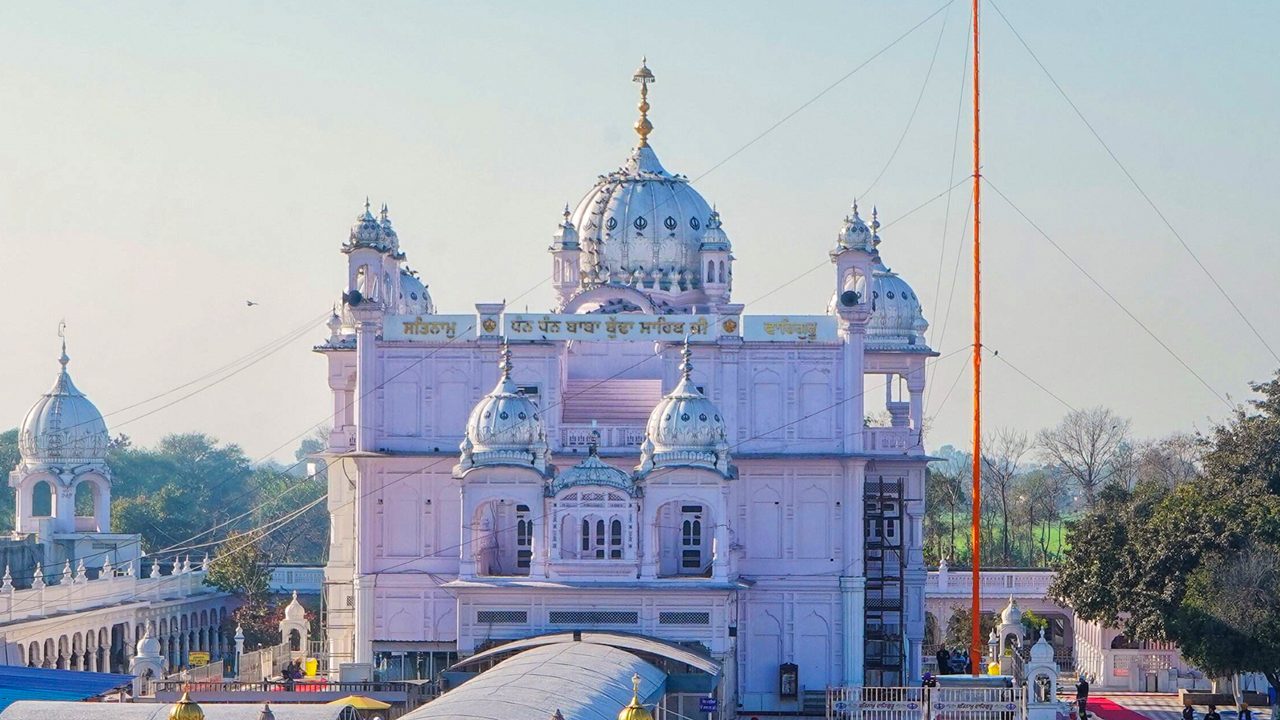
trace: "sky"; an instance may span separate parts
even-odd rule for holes
[[[285,458],[332,409],[324,359],[310,351],[345,280],[340,246],[366,197],[388,204],[403,247],[443,313],[473,312],[475,302],[515,299],[515,309],[546,310],[553,303],[547,247],[564,203],[576,204],[598,175],[619,166],[634,143],[636,88],[630,78],[643,54],[658,79],[651,91],[652,143],[668,170],[685,174],[720,211],[736,255],[734,297],[751,314],[824,312],[834,274],[823,264],[852,198],[880,210],[883,257],[921,296],[938,359],[927,396],[931,446],[968,443],[970,395],[965,351],[970,323],[968,185],[944,192],[969,174],[968,2],[659,2],[639,3],[320,2],[30,3],[9,7],[0,34],[0,261],[11,308],[0,366],[0,426],[14,427],[55,376],[59,321],[65,319],[74,379],[106,415],[111,430],[148,445],[170,432],[200,431],[243,446],[253,459]],[[982,10],[983,174],[1061,248],[1061,253],[989,187],[983,193],[984,341],[1000,355],[984,363],[985,424],[1035,430],[1058,421],[1068,407],[1106,406],[1129,418],[1141,438],[1207,428],[1280,366],[1086,127],[987,1]],[[1280,233],[1273,218],[1280,173],[1279,3],[1031,3],[1002,0],[998,5],[1093,127],[1270,346],[1280,352]]]

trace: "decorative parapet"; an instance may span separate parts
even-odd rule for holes
[[[74,579],[70,582],[61,575],[45,578],[45,584],[36,581],[30,589],[0,588],[0,626],[10,623],[44,618],[52,615],[85,611],[138,600],[160,600],[216,592],[202,583],[205,576],[204,561],[193,566],[188,563],[173,562],[174,571],[170,574],[143,578],[131,566],[125,574],[111,574],[93,579]]]

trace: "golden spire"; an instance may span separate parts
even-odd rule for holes
[[[647,58],[642,58],[642,65],[633,76],[633,81],[641,84],[640,102],[637,107],[640,112],[640,117],[634,125],[635,130],[640,137],[640,147],[648,147],[647,139],[653,128],[647,116],[650,106],[647,100],[648,85],[655,81],[655,76],[647,66]]]
[[[618,720],[653,720],[652,714],[641,705],[638,694],[641,683],[641,678],[638,673],[633,675],[632,681],[633,685],[633,697],[628,705],[623,708],[618,716]]]

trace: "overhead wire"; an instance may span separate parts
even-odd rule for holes
[[[867,188],[859,197],[869,196],[871,192],[888,170],[897,156],[907,136],[919,109],[932,75],[949,17],[950,5],[944,16],[925,75],[915,102],[901,133],[891,153],[879,172]]]
[[[1191,258],[1231,307],[1234,312],[1243,322],[1277,362],[1280,362],[1280,357],[1218,280],[1202,261],[1159,207],[1096,129],[1041,60],[994,0],[988,0],[997,13],[1042,71],[1053,86],[1144,200]]]
[[[1175,351],[1140,319],[1105,286],[1078,262],[1059,244],[1006,195],[984,174],[982,180],[1061,255],[1153,340],[1171,357],[1212,394],[1231,410],[1235,408],[1224,396],[1219,393],[1193,368]]]

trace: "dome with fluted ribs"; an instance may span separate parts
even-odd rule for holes
[[[729,448],[725,423],[716,405],[698,390],[691,378],[692,368],[690,351],[687,343],[682,352],[681,379],[675,388],[662,399],[650,414],[641,451],[640,472],[663,466],[702,466],[729,475]]]
[[[24,418],[19,434],[19,448],[22,459],[28,463],[55,463],[64,464],[100,462],[105,458],[109,441],[108,431],[102,415],[95,406],[74,384],[67,370],[69,360],[64,347],[59,360],[61,368],[53,387],[35,403]]]
[[[872,295],[873,312],[866,329],[867,344],[877,346],[916,346],[922,349],[927,349],[924,334],[929,325],[923,316],[923,311],[919,298],[909,284],[899,275],[881,263],[877,263],[873,268],[874,288]]]
[[[501,376],[495,388],[476,405],[468,419],[461,447],[460,471],[476,466],[500,464],[534,467],[540,471],[546,471],[549,453],[544,427],[536,403],[519,391],[511,376],[510,350],[504,347],[502,353]]]
[[[583,250],[582,268],[584,277],[596,282],[630,283],[634,277],[643,280],[654,277],[691,288],[698,282],[699,252],[706,226],[712,215],[712,208],[684,176],[671,174],[662,165],[652,147],[647,145],[634,149],[621,168],[601,177],[572,212],[570,220],[577,230]]]

